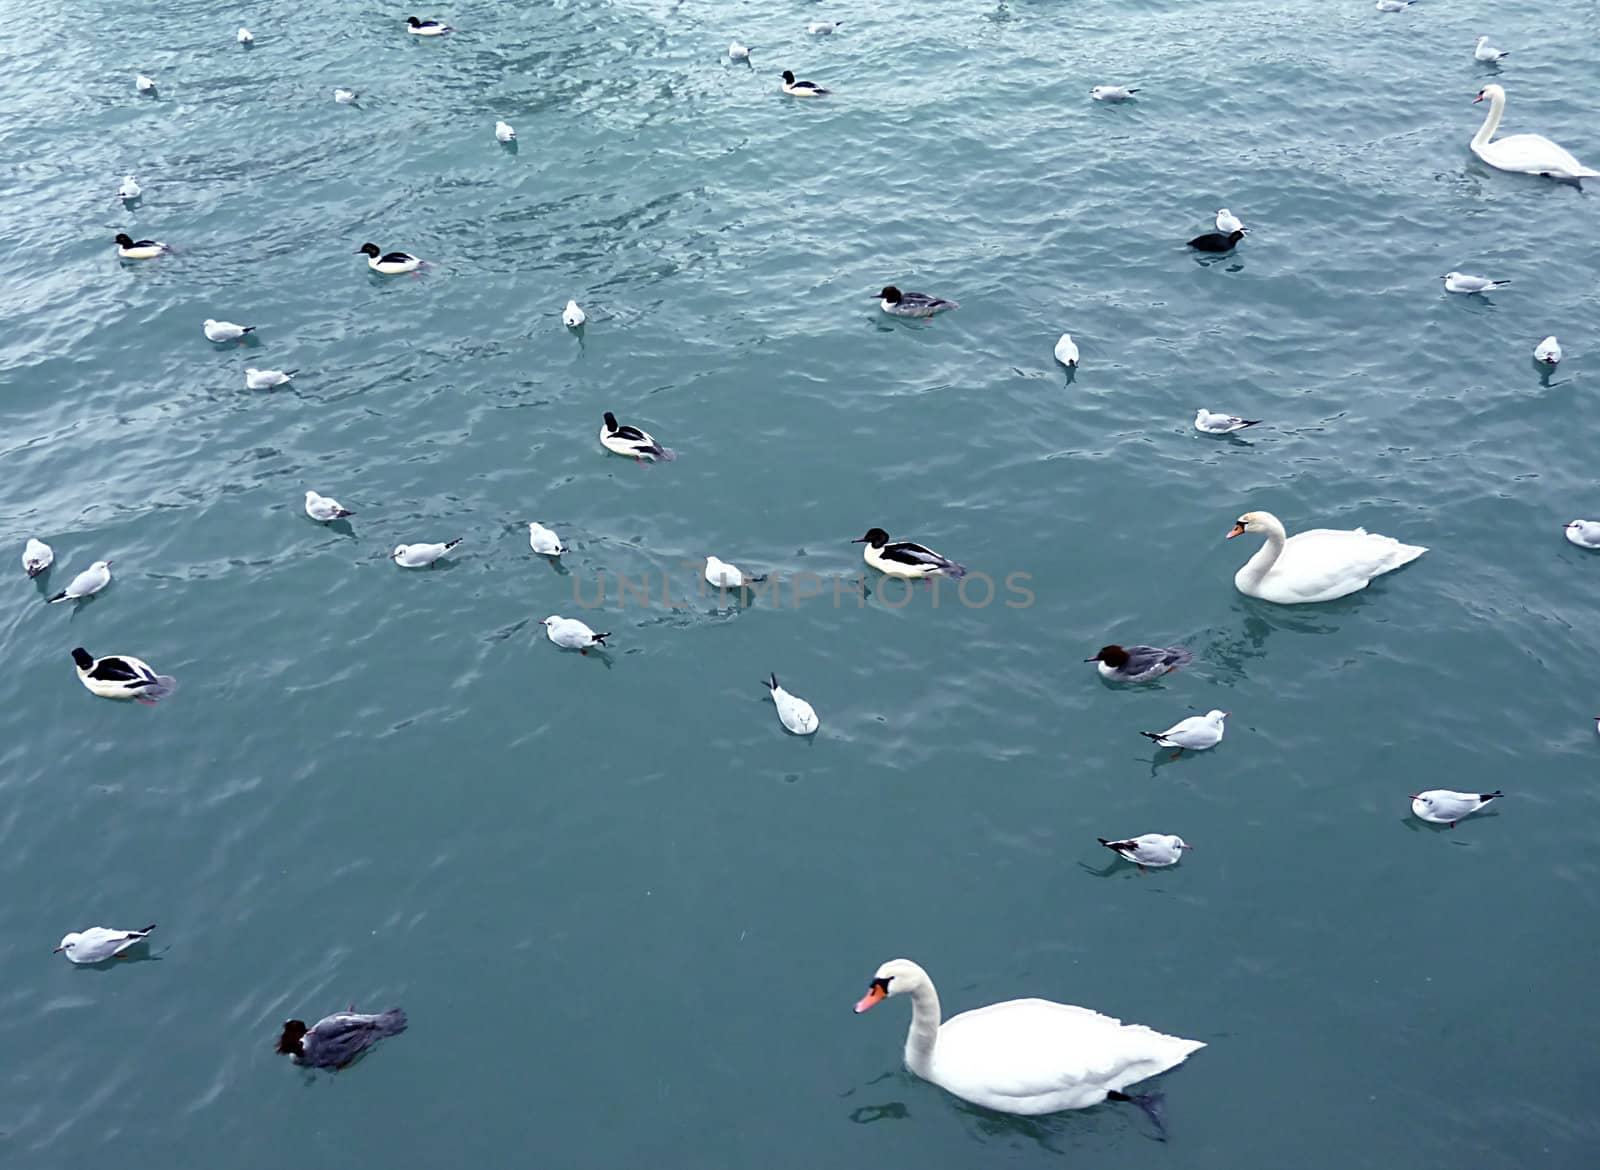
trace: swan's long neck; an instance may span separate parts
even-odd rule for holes
[[[941,1008],[937,993],[931,981],[926,981],[912,992],[912,1017],[905,1048],[905,1064],[910,1071],[926,1079],[931,1068],[941,1017]]]
[[[1471,144],[1474,148],[1480,148],[1488,144],[1498,129],[1503,114],[1505,99],[1502,93],[1491,94],[1490,108],[1479,130],[1474,137]]]
[[[1240,576],[1245,580],[1252,583],[1258,582],[1268,573],[1279,557],[1283,549],[1286,538],[1285,530],[1280,526],[1267,532],[1266,541],[1242,569]]]

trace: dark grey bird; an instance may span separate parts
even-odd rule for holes
[[[1120,682],[1142,682],[1152,680],[1191,662],[1193,655],[1182,647],[1164,648],[1141,645],[1127,647],[1108,645],[1084,662],[1097,662],[1099,673],[1108,680]]]
[[[292,1019],[285,1023],[276,1050],[280,1054],[291,1055],[295,1062],[309,1067],[343,1069],[355,1061],[380,1039],[406,1031],[408,1022],[404,1010],[397,1008],[381,1013],[338,1012],[325,1017],[309,1028],[302,1020]]]

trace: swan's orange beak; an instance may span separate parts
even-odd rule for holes
[[[880,983],[874,983],[855,1006],[854,1011],[858,1014],[865,1012],[886,998],[887,992]]]
[[[1483,95],[1481,91],[1480,93],[1474,100],[1473,104],[1477,104],[1483,100]]]
[[[1243,524],[1236,522],[1232,529],[1227,533],[1226,538],[1231,539],[1245,533],[1246,530]]]

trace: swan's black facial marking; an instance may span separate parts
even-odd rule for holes
[[[879,991],[886,996],[889,994],[889,984],[892,978],[874,978],[871,982],[870,989],[874,989]]]

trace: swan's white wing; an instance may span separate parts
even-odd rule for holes
[[[1107,1092],[1144,1080],[1176,1065],[1204,1044],[1159,1033],[1141,1025],[1123,1026],[1120,1021],[1085,1008],[1037,999],[1007,1001],[957,1015],[940,1026],[931,1079],[962,1098],[1007,1112],[1031,1114],[1086,1107],[1102,1101]]]
[[[1532,173],[1552,172],[1569,175],[1590,172],[1571,153],[1547,138],[1534,134],[1519,134],[1496,139],[1482,147],[1479,153],[1484,160],[1501,169]]]
[[[1370,579],[1399,567],[1421,555],[1427,549],[1404,544],[1390,537],[1357,530],[1312,529],[1289,538],[1282,553],[1262,583],[1274,593],[1301,601],[1330,600],[1365,588]]]

